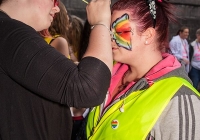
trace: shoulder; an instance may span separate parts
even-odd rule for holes
[[[179,117],[179,119],[184,118],[186,122],[186,119],[193,119],[190,117],[194,117],[196,116],[200,117],[200,114],[196,112],[200,112],[200,107],[199,109],[200,103],[200,96],[198,95],[192,90],[186,86],[183,85],[177,92],[171,100],[169,105],[167,106],[166,111],[167,112],[174,112],[173,113],[178,115]],[[185,118],[186,117],[188,118]]]
[[[32,46],[38,46],[38,44],[42,43],[43,44],[39,46],[44,46],[45,46],[45,42],[43,38],[36,30],[29,26],[19,21],[13,19],[7,18],[3,19],[0,19],[0,37],[3,44],[11,47],[10,45],[12,45],[12,47],[17,47],[20,45],[23,46],[31,45]],[[6,41],[6,40],[10,40],[11,41]]]
[[[2,26],[5,28],[3,29],[8,29],[14,32],[15,31],[20,31],[24,30],[29,31],[36,32],[35,29],[34,29],[31,27],[20,21],[14,19],[8,18],[2,18],[0,19],[1,23],[0,21],[0,26]]]
[[[172,41],[176,40],[180,38],[177,34],[176,36],[172,36],[174,37],[170,40]]]
[[[58,37],[57,37],[49,44],[52,46],[57,50],[68,58],[70,58],[69,55],[69,48],[68,43],[66,39],[60,36]]]
[[[178,134],[183,134],[184,137],[187,134],[189,134],[187,138],[192,139],[192,135],[190,135],[200,131],[200,107],[199,109],[200,103],[200,98],[189,88],[185,86],[182,86],[168,104],[167,106],[164,110],[156,123],[153,128],[150,135],[152,135],[155,139],[159,139],[160,138],[174,140],[181,139],[181,135]],[[196,137],[199,137],[198,134],[195,134],[196,138],[194,139],[199,139]]]
[[[174,44],[180,43],[180,38],[177,34],[177,36],[175,36],[171,39],[170,44],[169,42],[170,47],[176,45]]]
[[[14,19],[6,18],[2,19],[0,19],[0,27],[4,27],[2,28],[0,28],[0,33],[1,33],[0,37],[3,38],[5,38],[7,40],[13,40],[17,42],[22,42],[22,40],[25,41],[30,41],[31,39],[38,40],[36,39],[42,40],[43,38],[39,35],[37,31],[31,27],[21,22]],[[8,42],[6,43],[10,43],[12,42]]]
[[[63,48],[67,47],[68,49],[68,43],[66,39],[60,36],[58,37],[56,37],[51,43],[52,46],[56,48],[58,47],[60,48],[63,47],[61,48],[65,47]]]

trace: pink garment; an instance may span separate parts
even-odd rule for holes
[[[158,78],[172,71],[173,70],[178,68],[182,66],[181,65],[176,58],[176,57],[170,54],[166,53],[162,54],[163,57],[163,58],[164,59],[157,64],[151,69],[150,70],[145,76],[150,86],[153,84],[153,80]],[[116,86],[119,82],[123,76],[124,74],[128,69],[128,65],[120,63],[116,63],[113,68],[113,72],[110,86],[108,92],[109,90],[109,96],[108,94],[107,100],[105,103],[105,107],[106,107],[111,103],[112,99],[111,100],[111,95],[113,92]],[[118,94],[115,98],[116,99],[123,95],[136,81],[131,81],[126,88]]]

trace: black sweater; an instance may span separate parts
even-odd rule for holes
[[[12,19],[0,11],[0,113],[0,140],[69,140],[71,136],[72,122],[69,106],[80,107],[89,107],[98,105],[103,101],[110,82],[111,73],[106,65],[101,61],[92,57],[86,57],[80,62],[78,66],[64,56],[46,43],[40,35],[32,28],[21,22]]]

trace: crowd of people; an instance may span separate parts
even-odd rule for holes
[[[189,28],[184,26],[176,34],[170,41],[168,27],[170,23],[176,22],[173,4],[165,0],[119,0],[111,5],[111,0],[93,0],[86,2],[87,20],[85,21],[76,16],[69,14],[64,4],[59,0],[0,0],[0,97],[0,140],[113,140],[184,140],[200,140],[200,122],[200,94],[198,90],[200,79],[200,28],[196,32],[196,39],[188,43]]]
[[[189,43],[188,44],[189,29],[188,27],[184,26],[178,30],[177,35],[173,37],[170,41],[169,45],[170,49],[170,53],[172,53],[179,61],[181,63],[185,66],[185,69],[188,74],[189,78],[192,80],[194,88],[195,87],[199,92],[200,90],[199,86],[200,80],[200,28],[196,30],[196,39]]]

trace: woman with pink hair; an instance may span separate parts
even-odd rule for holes
[[[111,37],[112,41],[112,47],[113,57],[116,62],[118,62],[113,69],[111,83],[106,98],[102,104],[91,109],[88,117],[86,131],[87,135],[87,139],[92,140],[162,140],[181,140],[183,139],[200,140],[199,130],[200,132],[200,94],[194,88],[184,68],[174,56],[162,51],[168,49],[168,30],[169,22],[175,20],[173,13],[172,4],[165,0],[118,0],[112,7],[111,29],[112,33]]]

